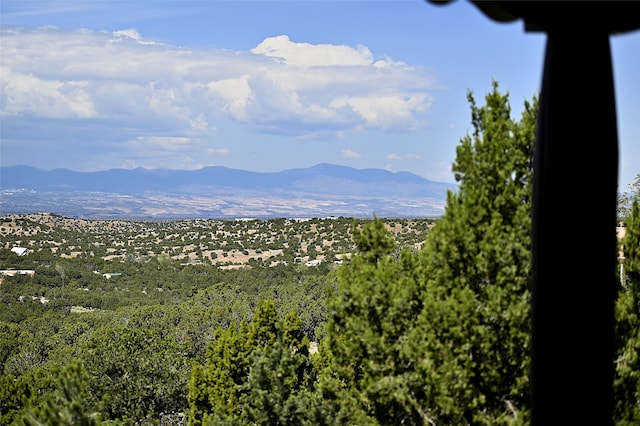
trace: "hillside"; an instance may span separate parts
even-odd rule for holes
[[[438,217],[443,213],[447,190],[457,189],[453,184],[434,182],[407,172],[394,173],[379,169],[357,169],[327,164],[319,164],[309,168],[287,170],[271,173],[262,173],[231,169],[219,166],[190,171],[161,169],[114,169],[96,172],[78,172],[62,169],[46,171],[26,166],[0,167],[0,214],[25,214],[48,211],[64,216],[103,219],[194,218],[218,218],[231,219],[245,217],[269,218],[280,217],[325,217],[329,216],[370,217],[375,214],[379,217]]]
[[[115,262],[126,260],[145,262],[161,256],[189,264],[215,265],[222,268],[234,268],[255,265],[266,266],[312,262],[336,262],[352,251],[351,231],[352,219],[343,217],[320,219],[255,219],[235,220],[201,219],[152,221],[90,220],[64,217],[47,213],[24,215],[8,215],[0,218],[0,248],[8,250],[14,247],[27,247],[31,254],[30,258],[82,259]],[[385,219],[385,225],[401,247],[420,249],[434,220],[426,219]],[[13,265],[0,265],[1,270]]]

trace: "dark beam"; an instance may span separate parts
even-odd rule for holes
[[[547,35],[547,41],[534,164],[533,222],[532,349],[531,389],[532,393],[532,423],[539,426],[576,424],[613,425],[614,319],[616,248],[615,232],[618,165],[618,150],[614,88],[609,40],[610,35],[640,29],[640,19],[635,2],[611,1],[586,2],[556,1],[471,1],[479,10],[495,22],[508,22],[523,19],[526,31],[544,31]],[[435,4],[448,4],[451,0],[428,0]]]
[[[614,355],[613,342],[613,312],[615,292],[616,242],[615,231],[618,158],[615,102],[608,32],[587,30],[583,31],[548,31],[534,167],[533,230],[533,321],[531,382],[532,388],[532,421],[533,425],[612,424]]]

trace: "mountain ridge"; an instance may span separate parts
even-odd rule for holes
[[[181,202],[197,207],[192,213],[198,217],[260,216],[277,216],[298,211],[302,216],[340,215],[363,216],[382,211],[387,215],[403,217],[419,213],[419,205],[426,208],[421,216],[432,216],[441,214],[447,191],[457,189],[455,184],[432,181],[409,172],[392,172],[382,169],[359,169],[327,163],[320,163],[310,167],[289,169],[278,172],[256,172],[219,166],[210,166],[195,170],[155,169],[112,169],[100,171],[80,172],[67,169],[55,169],[48,171],[25,165],[0,167],[1,213],[34,213],[33,209],[52,205],[65,212],[77,208],[76,217],[105,213],[109,217],[119,214],[145,217],[149,215],[173,217],[191,211],[178,208]],[[96,206],[100,198],[119,201],[108,214],[103,207]],[[137,201],[123,202],[126,196],[132,197]],[[84,207],[80,200],[90,203]]]

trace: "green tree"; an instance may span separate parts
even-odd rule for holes
[[[185,345],[177,343],[172,336],[162,337],[152,330],[142,327],[134,328],[111,324],[94,332],[82,346],[78,356],[82,361],[89,377],[87,388],[87,393],[93,406],[101,406],[104,420],[128,419],[141,420],[147,417],[158,418],[160,413],[169,413],[183,411],[187,405],[186,394],[190,365],[190,360],[185,356],[187,349]]]
[[[626,224],[626,233],[621,243],[624,251],[624,283],[620,289],[616,303],[615,310],[616,319],[615,330],[617,351],[616,356],[614,386],[615,398],[614,415],[617,425],[624,426],[634,425],[640,423],[640,200],[636,200],[632,205]]]
[[[196,364],[193,368],[188,390],[189,416],[188,415],[189,425],[196,425],[207,424],[209,420],[226,418],[240,415],[241,411],[239,399],[241,394],[241,386],[245,381],[248,374],[249,354],[247,346],[248,330],[244,321],[239,328],[234,325],[224,328],[220,327],[216,330],[213,343],[206,350],[206,365]]]
[[[278,333],[278,314],[276,310],[274,302],[270,300],[260,301],[257,307],[253,311],[249,329],[247,344],[248,348],[252,349],[256,347],[264,347],[276,341]]]
[[[280,321],[273,301],[263,300],[253,309],[250,322],[243,320],[239,326],[218,327],[213,341],[207,349],[205,365],[195,364],[192,371],[188,392],[189,411],[188,416],[188,425],[227,424],[305,424],[308,417],[314,377],[313,368],[309,356],[309,342],[302,332],[302,322],[296,313],[289,313]]]
[[[6,361],[13,353],[19,349],[19,345],[20,327],[16,324],[5,322],[0,322],[0,373],[4,372],[4,365]]]
[[[528,415],[529,390],[528,380],[530,320],[528,287],[531,269],[530,248],[532,162],[538,99],[525,103],[520,121],[512,120],[508,94],[499,93],[498,83],[494,81],[492,91],[485,96],[485,106],[478,106],[472,94],[468,93],[473,131],[461,139],[453,169],[459,188],[456,193],[449,192],[445,213],[429,234],[420,256],[425,276],[423,306],[418,325],[411,337],[415,355],[426,361],[419,363],[422,374],[430,378],[433,386],[429,388],[427,401],[437,424],[497,424],[525,421]]]
[[[302,322],[296,312],[290,312],[278,325],[277,339],[264,347],[256,347],[252,353],[248,380],[243,386],[244,393],[241,398],[242,406],[242,418],[245,423],[269,426],[274,424],[289,425],[318,425],[312,415],[313,407],[312,401],[314,378],[314,370],[309,358],[309,341],[302,333]]]
[[[338,271],[338,287],[329,302],[329,314],[326,337],[322,345],[328,356],[328,366],[322,374],[319,387],[323,401],[322,411],[325,418],[333,418],[336,424],[419,424],[428,421],[428,415],[421,405],[424,385],[423,378],[417,374],[415,361],[407,354],[408,336],[421,309],[421,296],[418,285],[418,268],[416,255],[402,250],[399,260],[392,256],[395,244],[381,220],[375,218],[359,228],[354,221],[353,238],[358,253]]]
[[[55,392],[56,386],[55,381],[50,371],[39,367],[32,369],[24,375],[16,377],[12,375],[6,375],[0,376],[0,424],[5,425],[9,425],[20,424],[21,419],[27,414],[27,410],[31,407],[37,407]]]
[[[277,314],[273,301],[264,301],[259,303],[252,313],[251,322],[242,321],[239,326],[232,324],[226,328],[221,327],[216,330],[213,343],[206,350],[206,364],[202,366],[198,364],[194,367],[189,385],[188,400],[190,409],[189,418],[189,425],[207,424],[207,422],[220,422],[225,419],[238,417],[242,412],[240,398],[244,392],[243,387],[249,375],[250,355],[254,349],[267,346],[277,339]]]
[[[352,237],[358,251],[358,255],[367,263],[376,265],[378,261],[393,252],[396,246],[395,240],[387,232],[383,221],[379,219],[374,215],[374,219],[365,226],[358,226],[355,218],[352,227]]]
[[[58,368],[52,372],[56,379],[56,391],[46,396],[44,401],[38,406],[29,410],[24,418],[24,423],[29,426],[54,426],[65,425],[96,426],[101,424],[98,412],[87,405],[85,392],[88,378],[80,362],[73,360],[63,368]]]

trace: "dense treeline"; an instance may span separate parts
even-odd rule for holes
[[[640,174],[631,187],[631,196],[628,213],[623,219],[626,232],[624,237],[621,241],[621,250],[624,255],[620,279],[621,284],[615,306],[615,326],[616,348],[614,394],[614,416],[617,425],[632,426],[640,423]]]
[[[18,422],[32,410],[42,410],[57,397],[57,386],[82,386],[82,412],[97,413],[101,421],[148,422],[187,411],[188,380],[194,364],[205,364],[207,347],[214,342],[216,333],[252,319],[255,310],[263,301],[270,300],[281,318],[295,311],[300,331],[309,342],[322,340],[327,315],[326,292],[336,286],[336,259],[353,251],[350,230],[353,223],[364,223],[346,218],[298,220],[275,219],[268,221],[179,221],[175,223],[136,223],[101,221],[91,223],[52,215],[3,218],[5,248],[0,249],[0,263],[4,269],[33,270],[36,274],[5,277],[0,287],[0,361],[3,386],[0,408],[0,425]],[[208,244],[212,246],[231,245],[224,241],[232,234],[236,248],[229,248],[230,257],[238,255],[238,263],[220,262],[215,267],[207,262],[191,262],[192,241],[211,234],[212,224],[230,233]],[[385,219],[385,225],[409,250],[416,250],[433,220]],[[285,241],[296,241],[297,247],[275,256],[274,262],[258,262],[249,258],[240,259],[243,249],[259,255],[268,239],[255,237],[261,232],[287,236]],[[176,242],[164,237],[159,241],[179,247],[172,256],[166,255],[156,237],[161,231],[169,235],[177,235]],[[17,244],[29,246],[31,253],[20,257],[7,247]],[[323,248],[308,250],[319,236],[334,243]],[[305,264],[310,252],[324,260],[310,267]],[[111,257],[110,246],[125,248],[123,256]],[[93,249],[108,237],[112,242],[96,253]]]
[[[299,263],[253,264],[250,269],[227,270],[207,264],[186,264],[175,257],[158,255],[151,260],[124,257],[118,260],[119,275],[106,280],[92,269],[115,265],[79,256],[75,261],[52,258],[34,277],[14,276],[2,283],[0,330],[0,424],[110,424],[269,425],[368,425],[431,424],[517,425],[529,423],[529,316],[531,164],[538,99],[525,103],[520,120],[512,120],[508,94],[500,94],[496,82],[481,107],[469,93],[473,131],[461,140],[453,168],[460,190],[449,194],[446,212],[424,236],[424,244],[406,243],[386,220],[351,221],[348,233],[351,241],[342,266],[328,261],[310,268]],[[626,225],[623,270],[616,309],[615,422],[619,425],[637,424],[640,419],[640,192],[633,192],[621,221]],[[83,306],[87,311],[72,310],[71,306]],[[11,258],[17,265],[28,260]]]
[[[230,322],[229,311],[241,317],[248,316],[252,308],[260,300],[268,298],[277,300],[281,309],[302,309],[305,329],[314,337],[315,329],[321,321],[325,287],[333,281],[335,266],[321,264],[313,268],[295,265],[291,266],[282,265],[266,268],[227,270],[206,266],[180,265],[161,266],[155,261],[142,264],[133,262],[117,262],[118,271],[124,271],[122,275],[107,279],[73,262],[65,262],[65,285],[55,268],[39,267],[33,277],[16,275],[5,279],[0,296],[0,321],[16,323],[26,320],[35,320],[43,314],[58,314],[65,319],[72,313],[89,311],[98,317],[119,309],[148,306],[166,306],[166,310],[176,307],[183,311],[200,307],[210,310],[211,320],[224,324]]]
[[[131,265],[119,264],[128,274],[106,280],[101,276],[92,283],[83,280],[82,265],[77,274],[67,265],[67,280],[72,276],[86,285],[82,288],[61,284],[60,276],[52,277],[53,281],[22,276],[10,277],[1,286],[0,359],[3,375],[0,424],[8,424],[19,419],[28,407],[42,406],[55,387],[55,375],[83,373],[83,406],[100,413],[101,419],[159,419],[162,413],[184,412],[187,407],[187,385],[194,362],[204,363],[207,348],[214,340],[218,330],[251,318],[254,309],[264,300],[272,300],[281,315],[298,311],[299,328],[308,340],[320,338],[326,317],[325,292],[335,284],[335,269],[328,267],[280,266],[238,270],[222,270],[209,266],[171,266],[170,282],[156,262]],[[62,369],[71,359],[79,362],[70,372]],[[85,278],[93,280],[95,275],[89,270]],[[48,298],[48,303],[41,303],[40,296]]]

